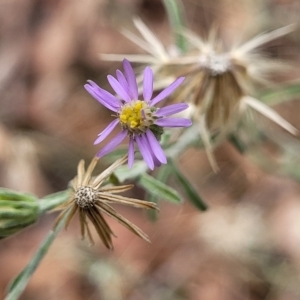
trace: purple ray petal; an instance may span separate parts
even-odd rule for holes
[[[133,100],[137,100],[138,98],[138,88],[135,75],[131,65],[128,60],[124,59],[123,62],[123,66],[125,74],[126,79],[129,87],[131,99]]]
[[[147,142],[147,147],[149,150],[153,160],[154,164],[154,166],[159,167],[163,164],[157,159],[157,158],[154,153],[152,148],[151,147],[148,139],[146,137],[145,142]]]
[[[136,141],[139,149],[143,158],[150,169],[153,170],[154,168],[154,163],[152,155],[148,147],[148,142],[146,138],[145,140],[145,135],[140,135],[142,136],[136,136]]]
[[[181,77],[176,80],[170,85],[161,92],[154,98],[152,99],[150,103],[152,106],[156,104],[161,101],[167,97],[183,82],[184,78],[185,77]]]
[[[105,100],[104,101],[103,97],[100,97],[90,85],[87,84],[83,86],[85,87],[85,88],[89,93],[94,98],[101,104],[110,110],[116,112],[120,109],[116,107],[111,105]]]
[[[87,81],[92,87],[97,95],[102,98],[105,99],[107,98],[107,100],[110,104],[111,106],[116,107],[120,107],[121,103],[120,100],[110,93],[100,87],[94,82],[90,80],[87,80]]]
[[[177,103],[179,104],[174,104],[167,106],[164,107],[159,109],[155,114],[155,115],[159,117],[168,116],[182,111],[188,108],[188,104],[184,103]]]
[[[126,79],[123,73],[119,70],[117,70],[116,73],[117,79],[128,95],[130,95],[129,87]]]
[[[130,137],[128,151],[128,167],[131,169],[133,165],[134,161],[134,141],[132,137]]]
[[[155,121],[155,124],[160,126],[163,127],[188,127],[192,125],[192,121],[188,119],[184,118],[163,118]]]
[[[119,100],[114,96],[108,92],[102,89],[93,82],[93,84],[92,85],[90,79],[89,82],[91,84],[85,84],[84,87],[98,102],[107,108],[111,110],[117,112],[121,104]]]
[[[147,149],[149,149],[150,154],[153,160],[154,166],[156,167],[160,167],[162,164],[155,155],[152,148],[151,149],[151,145],[150,145],[148,140],[146,136],[145,138],[145,142],[147,146]]]
[[[112,75],[108,75],[107,78],[110,84],[114,90],[121,98],[127,102],[129,102],[131,100],[130,97],[126,91],[123,87]]]
[[[154,165],[155,167],[159,167],[161,166],[161,162],[158,160],[153,151],[153,149],[149,142],[148,137],[147,139],[146,133],[143,137],[144,142],[146,147],[148,148],[146,149],[149,149],[150,154],[153,160]]]
[[[167,159],[165,154],[158,141],[151,130],[149,128],[146,132],[146,136],[148,140],[149,146],[151,148],[154,155],[162,164],[166,164],[167,163]]]
[[[143,96],[145,101],[150,101],[152,97],[153,91],[153,72],[151,68],[150,67],[146,67],[144,71],[143,86]]]
[[[155,167],[159,167],[163,164],[157,159],[158,158],[154,155],[153,150],[150,146],[149,148],[154,162]]]
[[[94,145],[98,144],[104,140],[113,130],[119,122],[119,119],[117,119],[113,121],[97,136],[99,137],[95,140]]]
[[[96,156],[99,158],[107,154],[112,151],[124,140],[127,135],[127,130],[123,130],[118,134],[107,144],[98,152]]]
[[[153,153],[152,149],[151,151],[153,158],[155,168],[156,167],[160,167],[162,164],[156,157]]]

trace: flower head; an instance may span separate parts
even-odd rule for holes
[[[113,130],[119,124],[122,130],[105,146],[97,153],[97,157],[101,157],[107,154],[113,150],[128,136],[129,137],[128,164],[131,169],[134,161],[134,144],[136,143],[145,161],[150,169],[154,169],[154,166],[159,166],[167,162],[166,157],[160,145],[159,140],[164,127],[186,127],[192,124],[190,119],[169,117],[188,108],[187,103],[179,103],[160,108],[159,109],[156,105],[170,95],[183,81],[185,77],[180,77],[162,91],[157,96],[153,97],[153,72],[150,67],[146,67],[144,71],[143,90],[143,101],[139,97],[138,88],[135,75],[129,61],[123,60],[124,74],[117,69],[116,78],[110,75],[108,77],[108,81],[116,93],[118,98],[100,87],[92,81],[89,80],[85,87],[90,94],[103,105],[115,113],[116,119],[111,122],[98,136],[94,144],[102,142]]]
[[[211,142],[212,136],[217,136],[216,142],[221,139],[238,124],[245,112],[253,109],[271,120],[292,134],[298,134],[297,129],[290,124],[272,109],[252,96],[256,93],[257,87],[262,84],[267,85],[271,83],[270,76],[274,72],[282,70],[283,64],[277,62],[260,54],[257,49],[268,42],[278,38],[287,34],[295,27],[291,25],[258,36],[239,46],[226,50],[223,41],[217,36],[216,32],[212,30],[207,40],[204,40],[193,33],[188,31],[183,33],[192,45],[191,51],[187,53],[182,61],[186,61],[186,66],[181,68],[178,74],[183,74],[187,77],[186,84],[178,93],[178,99],[188,94],[191,94],[191,101],[195,108],[193,114],[193,119],[198,123],[200,133],[206,148],[209,160],[214,170],[218,169],[212,153],[212,147]]]
[[[213,136],[215,143],[219,141],[238,124],[245,111],[253,109],[271,120],[292,134],[299,134],[295,128],[269,107],[253,97],[256,93],[255,86],[270,83],[269,74],[282,70],[283,64],[279,63],[260,54],[258,48],[271,41],[290,33],[296,26],[290,25],[258,36],[241,45],[226,50],[223,41],[218,37],[215,30],[211,30],[207,40],[203,39],[192,32],[186,30],[182,32],[188,41],[191,48],[185,53],[179,52],[175,55],[171,54],[141,20],[135,18],[134,23],[142,37],[126,31],[124,33],[128,38],[148,53],[144,55],[130,55],[102,54],[101,57],[107,60],[118,60],[125,56],[133,61],[151,65],[157,77],[155,91],[163,88],[171,81],[180,76],[185,76],[185,81],[179,88],[172,101],[176,103],[184,98],[191,105],[191,117],[197,124],[211,164],[214,170],[218,169],[212,153],[213,149],[211,142]]]
[[[127,161],[127,156],[119,159],[99,175],[92,178],[92,173],[99,159],[94,157],[86,171],[82,159],[78,165],[78,173],[72,182],[72,186],[73,192],[71,198],[59,209],[63,209],[56,222],[56,225],[68,212],[69,214],[65,225],[66,229],[74,215],[78,212],[79,216],[82,238],[88,237],[91,243],[94,243],[89,227],[88,220],[92,223],[105,246],[109,249],[113,249],[112,238],[113,232],[107,223],[102,214],[103,213],[114,219],[140,237],[149,242],[148,236],[141,230],[117,212],[110,204],[115,203],[120,204],[124,204],[138,208],[157,209],[156,204],[149,202],[117,195],[116,194],[131,189],[133,185],[112,186],[106,183],[110,175],[121,165]]]

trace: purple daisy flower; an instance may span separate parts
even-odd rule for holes
[[[128,161],[129,168],[132,167],[134,160],[134,144],[136,143],[140,151],[143,158],[151,170],[156,166],[167,163],[166,157],[158,140],[163,131],[163,127],[187,127],[192,124],[191,120],[184,118],[170,118],[171,115],[182,111],[188,108],[187,103],[178,103],[159,108],[154,106],[170,95],[183,81],[185,77],[180,77],[169,86],[159,93],[156,97],[152,98],[153,90],[153,72],[150,67],[146,67],[144,71],[143,90],[143,96],[144,100],[139,100],[138,88],[135,75],[129,61],[123,60],[124,75],[120,70],[116,70],[116,78],[110,75],[107,77],[110,84],[119,97],[118,98],[100,87],[90,79],[84,87],[93,97],[103,105],[115,113],[116,119],[111,122],[98,136],[93,144],[98,144],[104,140],[113,130],[120,123],[122,130],[112,140],[97,153],[97,157],[101,157],[112,151],[124,140],[129,135]]]

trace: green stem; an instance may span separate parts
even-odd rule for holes
[[[67,218],[70,212],[64,216],[54,229],[50,231],[40,246],[36,253],[31,260],[18,276],[14,279],[10,286],[9,285],[8,293],[4,300],[17,300],[26,287],[31,277],[42,260],[48,251],[51,245],[58,234],[64,225]]]
[[[70,190],[66,190],[61,192],[60,192],[49,195],[42,199],[41,199],[38,201],[39,205],[39,214],[41,215],[47,212],[48,211],[53,209],[57,207],[67,201],[70,197],[71,192]]]
[[[182,35],[181,31],[185,26],[185,14],[184,7],[181,1],[179,0],[163,0],[163,4],[164,4],[173,33],[177,47],[183,52],[186,52],[187,48],[186,38]]]

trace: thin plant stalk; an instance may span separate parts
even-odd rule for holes
[[[175,42],[177,46],[182,52],[186,52],[187,48],[187,44],[185,36],[181,33],[183,28],[186,27],[185,24],[185,19],[186,21],[184,7],[181,1],[179,0],[163,0],[163,4],[164,4],[173,33]]]
[[[69,215],[70,211],[64,216],[53,230],[51,230],[41,244],[39,248],[31,260],[18,276],[13,280],[8,289],[8,293],[4,300],[17,300],[22,293],[25,289],[31,277],[37,268],[41,261],[47,253],[54,240],[57,236],[60,231],[63,227]]]

